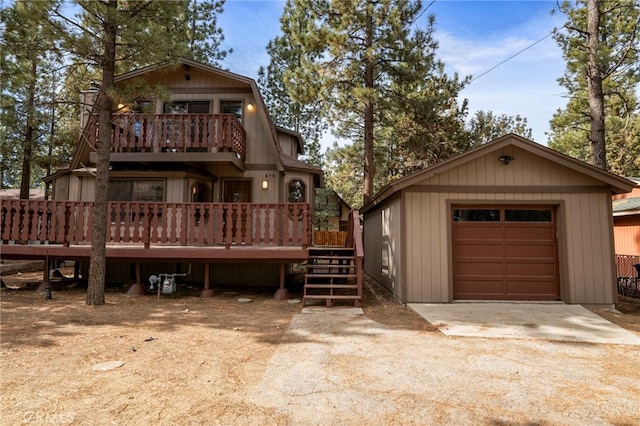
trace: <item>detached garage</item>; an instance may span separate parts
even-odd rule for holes
[[[627,180],[556,152],[519,136],[507,135],[459,156],[394,182],[386,187],[361,209],[364,220],[365,271],[405,303],[428,302],[451,302],[455,300],[489,300],[560,301],[584,304],[612,304],[616,300],[611,195],[629,192],[635,184]]]

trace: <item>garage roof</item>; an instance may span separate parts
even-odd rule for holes
[[[490,142],[447,160],[390,183],[380,191],[359,210],[363,213],[379,204],[397,192],[428,178],[495,151],[501,150],[508,146],[514,146],[580,173],[587,175],[610,186],[613,194],[628,193],[635,186],[634,182],[558,152],[528,139],[514,134],[508,134]]]

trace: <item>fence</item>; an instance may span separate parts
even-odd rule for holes
[[[617,285],[619,295],[629,297],[640,299],[640,256],[634,255],[616,255]]]

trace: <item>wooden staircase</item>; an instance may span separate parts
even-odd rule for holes
[[[354,306],[361,306],[362,291],[361,276],[361,258],[357,258],[353,247],[347,247],[316,246],[309,248],[309,254],[306,268],[303,298],[303,305],[310,300],[325,300],[327,307],[332,307],[335,300],[353,301]]]

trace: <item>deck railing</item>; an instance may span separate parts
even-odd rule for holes
[[[150,115],[134,113],[126,113],[112,116],[113,134],[111,148],[111,152],[117,153],[126,152],[231,152],[237,154],[239,158],[246,160],[246,132],[234,114],[168,114]],[[87,126],[89,133],[97,136],[97,116],[93,116]]]
[[[309,205],[304,203],[273,204],[233,203],[165,203],[143,202],[109,202],[107,217],[107,244],[140,244],[147,248],[154,245],[195,246],[223,245],[228,248],[234,245],[308,246],[311,240],[311,218]],[[0,204],[0,235],[4,244],[61,244],[65,246],[90,244],[92,237],[94,204],[89,202],[19,200],[2,200]]]
[[[360,219],[358,210],[352,210],[349,214],[348,221],[347,242],[346,246],[354,249],[354,253],[356,270],[356,281],[358,288],[358,295],[362,296],[363,292],[362,290],[363,280],[363,265],[364,251]]]

